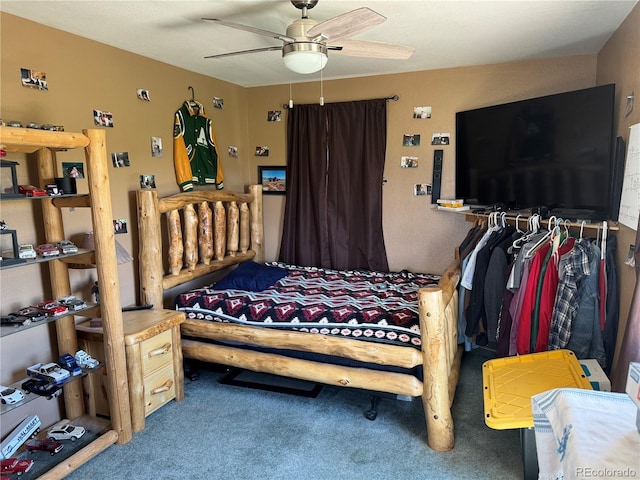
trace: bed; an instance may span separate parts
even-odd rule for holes
[[[457,339],[458,281],[461,273],[457,254],[451,264],[437,279],[402,272],[398,283],[409,282],[418,286],[412,296],[413,306],[408,309],[417,312],[416,325],[402,325],[400,334],[377,333],[357,327],[341,333],[335,328],[335,336],[321,324],[287,329],[271,325],[266,328],[248,314],[240,315],[245,321],[232,321],[215,308],[202,311],[203,300],[190,305],[174,304],[174,298],[181,297],[186,304],[191,296],[204,294],[219,300],[227,292],[194,285],[199,281],[206,283],[207,275],[237,270],[250,265],[264,265],[262,185],[249,185],[245,194],[226,191],[195,191],[159,198],[156,190],[144,189],[137,192],[141,302],[158,308],[182,306],[187,312],[187,320],[181,326],[183,354],[185,358],[324,384],[421,398],[425,414],[428,446],[437,451],[448,451],[454,447],[454,427],[451,411],[463,350]],[[268,268],[285,268],[291,271],[309,270],[298,266],[275,264]],[[379,274],[372,273],[372,282],[390,284]],[[325,307],[325,316],[333,309]]]

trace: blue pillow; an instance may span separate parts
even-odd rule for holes
[[[212,288],[216,290],[229,289],[233,289],[251,291],[262,291],[268,288],[287,275],[287,270],[277,267],[260,264],[252,261],[248,261],[239,264],[235,269],[219,281],[214,284]]]

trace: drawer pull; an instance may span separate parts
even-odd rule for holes
[[[167,353],[171,350],[171,343],[166,343],[161,347],[157,349],[150,351],[148,355],[150,357],[158,356],[159,355],[163,355]]]
[[[151,395],[162,393],[168,391],[172,387],[173,383],[173,381],[169,379],[162,385],[161,386],[151,390]]]

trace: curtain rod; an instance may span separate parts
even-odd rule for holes
[[[397,95],[392,95],[392,96],[381,98],[388,101],[390,100],[397,101],[399,100],[399,96]],[[288,104],[283,104],[283,108],[285,109],[289,109],[290,108]]]

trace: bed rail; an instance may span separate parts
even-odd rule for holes
[[[136,191],[138,211],[141,300],[143,304],[163,305],[165,290],[218,270],[252,259],[259,263],[264,261],[262,213],[262,185],[249,185],[246,194],[223,191],[199,191],[183,193],[160,199],[155,190],[145,189]],[[161,220],[164,216],[167,242],[163,242]],[[168,259],[166,266],[163,259]]]

